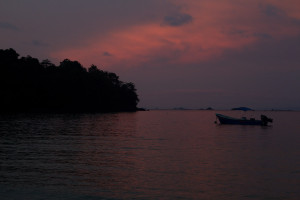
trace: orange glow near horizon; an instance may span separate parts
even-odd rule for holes
[[[87,39],[89,45],[83,46],[76,48],[67,48],[53,53],[52,56],[61,59],[67,58],[77,60],[87,66],[94,64],[101,64],[108,68],[112,66],[129,67],[137,67],[143,64],[157,59],[165,61],[169,63],[185,64],[214,59],[228,49],[238,50],[248,45],[256,42],[268,36],[277,39],[288,36],[296,35],[300,33],[300,27],[293,25],[286,26],[285,22],[280,22],[276,23],[272,17],[260,11],[264,5],[259,1],[252,1],[244,2],[228,0],[216,3],[215,1],[199,1],[187,0],[182,6],[180,1],[176,1],[172,2],[182,7],[181,13],[186,13],[193,17],[192,22],[178,26],[173,26],[163,25],[161,21],[156,21],[149,23],[144,23],[111,32],[111,34]],[[275,7],[279,7],[285,17],[300,19],[300,13],[292,4],[300,6],[297,0],[287,1],[268,0],[263,3],[270,7],[270,15],[277,15]]]

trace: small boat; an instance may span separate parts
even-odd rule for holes
[[[269,118],[264,115],[261,115],[261,120],[257,120],[253,118],[248,119],[245,117],[239,118],[235,118],[227,116],[220,114],[216,114],[216,116],[221,124],[225,124],[240,125],[256,125],[267,126],[269,121],[271,124],[273,121],[273,119]]]

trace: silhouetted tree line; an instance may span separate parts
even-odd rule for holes
[[[87,69],[82,66],[79,62],[66,59],[61,62],[59,66],[54,65],[48,59],[41,62],[37,59],[30,56],[20,58],[15,49],[7,49],[5,50],[0,50],[0,89],[1,93],[0,108],[0,112],[107,112],[130,111],[135,111],[139,100],[134,84],[120,81],[118,76],[114,73],[103,71],[99,69],[94,65]]]

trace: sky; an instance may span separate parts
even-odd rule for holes
[[[173,0],[50,0],[0,0],[0,49],[14,48],[21,56],[29,55],[40,60],[47,59],[57,64],[66,58],[79,61],[83,66],[88,68],[93,64],[103,70],[116,73],[122,81],[135,83],[140,100],[139,107],[152,108],[170,108],[181,107],[195,109],[211,107],[217,109],[230,109],[234,107],[245,106],[255,109],[287,109],[300,110],[300,0],[294,0]]]

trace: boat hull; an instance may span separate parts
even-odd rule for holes
[[[239,125],[265,125],[262,120],[248,119],[240,118],[242,119],[236,118],[235,118],[219,114],[216,114],[217,117],[220,123],[220,124],[224,124]]]

